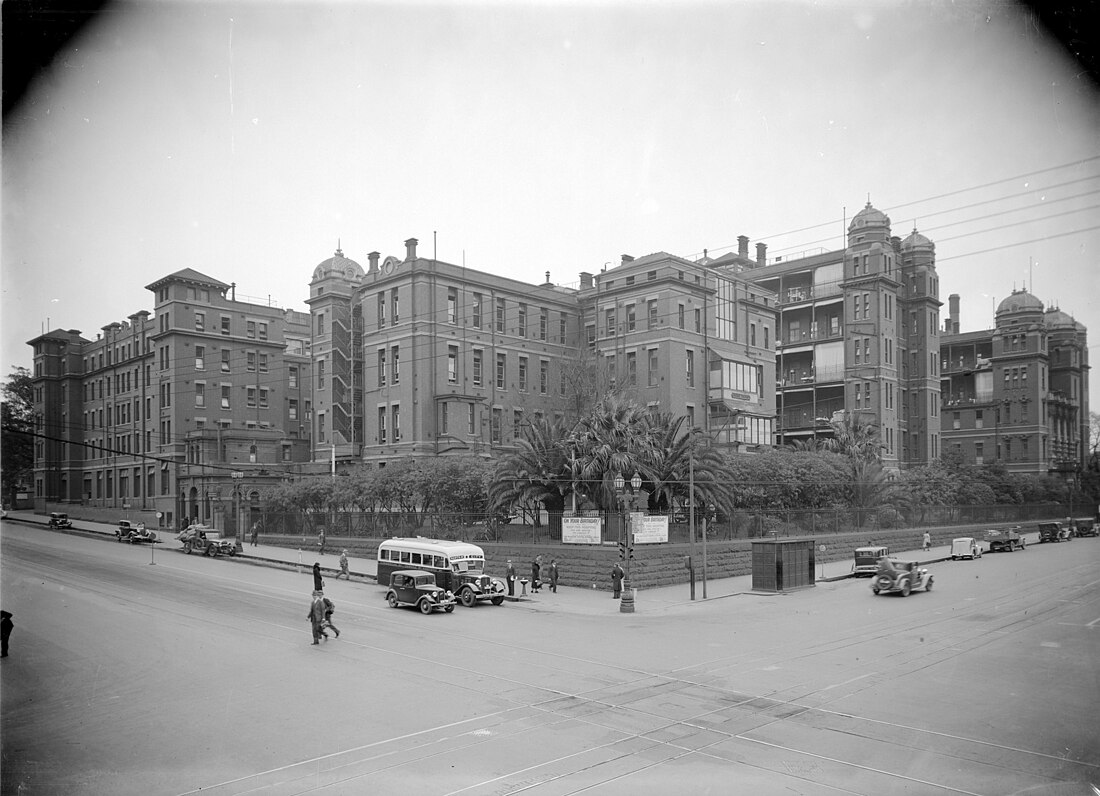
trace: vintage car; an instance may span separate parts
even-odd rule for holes
[[[453,612],[456,602],[453,594],[436,585],[435,576],[430,572],[418,570],[399,570],[391,573],[389,587],[386,594],[386,600],[393,609],[400,606],[415,606],[424,614],[429,614],[435,610],[442,610],[448,613]]]
[[[1100,535],[1100,530],[1098,530],[1095,520],[1091,517],[1081,517],[1073,520],[1075,534],[1078,538],[1088,536],[1095,537]]]
[[[1012,552],[1017,548],[1026,549],[1026,540],[1020,532],[1018,525],[1014,527],[988,530],[985,534],[985,540],[989,547],[989,552],[997,552],[1006,550]]]
[[[203,525],[195,524],[187,527],[175,538],[183,544],[183,549],[186,554],[194,552],[212,557],[221,554],[235,555],[236,551],[235,541],[222,537],[220,532]]]
[[[506,587],[504,582],[477,571],[459,572],[456,593],[456,597],[464,607],[472,607],[482,601],[490,601],[495,605],[500,605],[504,602]]]
[[[869,576],[874,575],[878,568],[878,560],[891,554],[888,546],[862,546],[854,550],[853,576]]]
[[[51,512],[49,516],[48,526],[54,528],[71,528],[72,524],[66,513]]]
[[[920,590],[931,591],[933,586],[933,577],[926,568],[919,567],[916,562],[905,562],[884,557],[880,559],[878,568],[872,580],[871,589],[875,595],[882,593],[897,593],[907,597],[911,592]]]
[[[147,542],[152,543],[157,543],[157,534],[151,530],[147,529],[144,523],[131,524],[129,521],[121,521],[119,527],[116,531],[116,539],[118,542],[137,543]]]
[[[965,558],[974,559],[979,559],[982,555],[983,549],[982,544],[972,537],[960,537],[952,540],[951,555],[951,560],[956,560]]]
[[[1071,536],[1069,527],[1065,526],[1060,522],[1043,522],[1038,524],[1039,538],[1039,543],[1066,541],[1070,540]]]

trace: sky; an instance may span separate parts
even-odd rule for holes
[[[942,300],[961,294],[961,330],[990,328],[996,304],[1022,286],[1086,324],[1094,353],[1100,341],[1100,96],[1095,79],[1029,9],[1006,0],[724,2],[202,2],[109,4],[38,72],[3,120],[0,375],[32,362],[28,340],[50,329],[78,329],[90,340],[106,325],[154,305],[146,285],[185,267],[237,286],[237,297],[304,311],[312,270],[338,248],[365,267],[370,251],[404,258],[406,238],[419,239],[418,254],[525,281],[576,286],[580,273],[657,251],[693,258],[735,250],[741,234],[783,259],[842,247],[845,223],[869,201],[889,215],[900,238],[916,228],[935,242]]]

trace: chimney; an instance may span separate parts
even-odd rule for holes
[[[949,314],[950,332],[954,334],[959,334],[959,328],[960,298],[959,294],[950,294],[949,299]]]
[[[368,253],[368,259],[369,263],[368,270],[368,274],[376,274],[378,271],[378,262],[380,255],[380,253],[376,251]]]
[[[417,259],[416,247],[419,241],[413,237],[404,241],[407,249],[406,261],[412,261]]]
[[[766,256],[767,244],[763,243],[756,243],[757,255],[757,267],[764,267],[766,264]]]
[[[749,240],[748,236],[740,235],[742,236],[738,236],[738,253],[740,257],[748,258],[749,254]]]
[[[580,278],[580,288],[584,290],[593,288],[593,275],[589,272],[580,272],[579,276]]]
[[[633,256],[626,254],[621,254],[621,264],[625,265],[626,264],[634,261],[635,258]]]
[[[550,279],[550,271],[546,271],[545,274],[545,279],[544,286],[552,286],[552,283]]]

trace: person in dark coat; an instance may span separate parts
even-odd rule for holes
[[[532,563],[532,573],[531,577],[532,593],[537,593],[540,591],[541,583],[540,579],[541,569],[541,556],[537,556]]]
[[[621,596],[623,578],[625,573],[620,563],[616,562],[612,570],[613,592],[613,598],[618,600]]]
[[[259,522],[254,522],[251,528],[251,534],[250,538],[251,546],[256,547],[258,544]]]
[[[325,617],[325,607],[322,592],[315,590],[312,595],[312,602],[307,617],[310,620],[313,640],[311,644],[315,645],[319,644],[322,636],[327,639],[328,637],[323,628]]]
[[[331,628],[338,639],[340,632],[332,622],[332,616],[335,610],[335,605],[333,601],[326,597],[322,597],[322,601],[324,605],[324,619],[322,625],[322,632],[327,628]]]
[[[559,574],[558,566],[555,558],[551,560],[549,567],[549,579],[551,592],[556,593],[557,589]]]
[[[0,657],[8,657],[8,651],[9,637],[14,626],[12,620],[12,613],[5,611],[0,611]]]
[[[323,580],[320,569],[320,564],[316,561],[313,567],[314,591],[319,592],[323,591]]]
[[[508,596],[514,596],[514,588],[516,580],[516,572],[515,567],[511,559],[508,559],[506,569],[506,579],[508,591]]]

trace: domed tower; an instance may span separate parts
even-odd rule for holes
[[[361,317],[355,294],[364,277],[364,270],[358,263],[347,257],[338,246],[333,256],[323,261],[314,268],[307,303],[310,308],[312,331],[313,412],[312,425],[313,460],[328,460],[332,457],[346,460],[356,457],[362,442],[362,411],[355,404],[355,385],[361,383],[361,356],[357,355],[361,333]]]
[[[1084,325],[1057,307],[1050,307],[1044,314],[1043,325],[1047,335],[1046,345],[1049,369],[1049,393],[1047,397],[1050,458],[1049,470],[1069,475],[1088,465],[1089,418],[1088,359],[1087,330]]]

